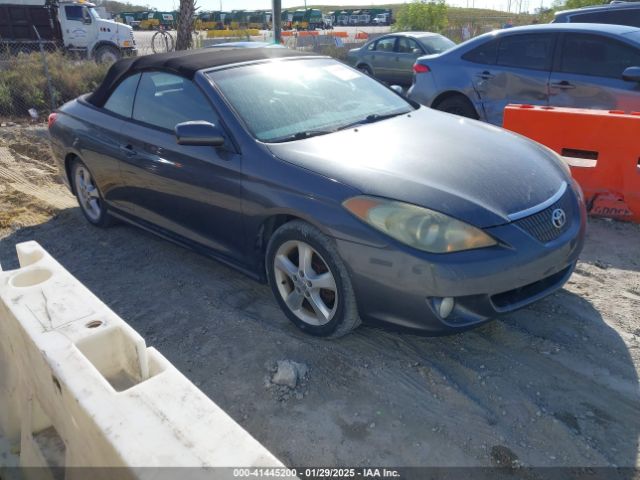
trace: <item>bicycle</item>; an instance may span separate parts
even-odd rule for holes
[[[151,45],[153,53],[161,53],[170,52],[175,50],[175,40],[173,36],[167,31],[163,28],[160,28],[153,36],[151,41]]]

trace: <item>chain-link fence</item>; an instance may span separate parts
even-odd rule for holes
[[[450,15],[448,19],[448,25],[441,33],[457,43],[494,30],[514,26],[530,24],[538,20],[532,15],[523,15],[525,14],[513,15],[505,12],[502,14],[498,14],[483,16]]]
[[[332,32],[326,32],[311,36],[301,36],[294,34],[285,38],[284,43],[288,48],[313,51],[331,56],[340,60],[345,60],[349,49],[360,47],[363,43],[389,33],[392,29],[375,27],[349,29],[347,36],[337,36]],[[514,26],[530,24],[537,21],[536,16],[523,14],[513,15],[506,12],[483,16],[472,16],[454,15],[449,17],[447,27],[439,33],[458,43],[495,30]]]
[[[177,37],[177,32],[174,30],[152,30],[146,31],[136,30],[134,34],[138,55],[144,55],[174,51]],[[201,30],[192,32],[192,48],[200,48],[205,46],[213,41],[213,39],[207,39],[207,31]],[[227,40],[217,40],[220,41],[229,41]]]
[[[108,68],[106,64],[99,64],[82,56],[60,51],[49,41],[15,44],[0,42],[0,118],[4,121],[14,118],[44,119],[50,111],[81,94],[94,90],[101,81]],[[389,27],[371,27],[367,28],[348,28],[338,34],[334,31],[317,32],[312,35],[307,32],[292,32],[282,42],[289,48],[316,52],[345,61],[349,49],[360,46],[367,41],[389,32]],[[512,24],[522,23],[522,16],[517,16],[514,21],[509,14],[478,17],[457,17],[449,19],[449,26],[441,33],[457,42]],[[139,56],[175,50],[176,31],[135,31],[134,36]],[[208,38],[206,30],[193,33],[193,48],[202,48],[223,42],[257,40],[272,42],[272,32],[263,31],[258,35],[245,35],[234,38]]]
[[[67,101],[83,93],[92,91],[102,79],[108,67],[69,53],[58,51],[55,45],[49,42],[33,42],[31,43],[0,43],[0,116],[4,121],[19,118],[44,119],[48,113]]]

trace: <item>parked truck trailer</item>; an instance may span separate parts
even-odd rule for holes
[[[0,45],[8,51],[17,53],[37,50],[41,41],[48,47],[75,53],[87,58],[94,59],[98,62],[112,62],[124,56],[137,55],[132,27],[114,21],[101,18],[94,4],[80,0],[0,0]]]

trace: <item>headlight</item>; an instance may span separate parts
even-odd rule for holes
[[[421,207],[405,203],[367,196],[360,196],[347,199],[342,205],[357,217],[378,230],[407,245],[420,250],[433,253],[446,253],[492,246],[498,244],[495,240],[481,230],[477,228],[443,214]]]

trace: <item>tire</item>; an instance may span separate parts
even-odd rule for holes
[[[281,226],[272,236],[267,247],[266,256],[266,266],[268,281],[279,305],[291,322],[304,332],[315,336],[336,338],[345,335],[354,329],[361,323],[349,274],[332,241],[316,228],[303,221],[295,220]],[[314,286],[314,282],[321,282],[324,287]],[[301,253],[309,262],[300,261]],[[291,304],[300,306],[294,309]]]
[[[99,47],[95,52],[95,61],[98,63],[113,63],[123,57],[120,50],[114,46],[108,45],[104,45]]]
[[[174,51],[175,47],[175,41],[172,35],[165,31],[158,31],[152,36],[151,45],[153,53],[164,53]]]
[[[444,99],[434,106],[435,109],[449,113],[469,118],[478,119],[477,112],[469,100],[464,95],[455,95]]]
[[[81,161],[77,159],[73,162],[71,169],[71,177],[73,184],[75,194],[82,212],[89,223],[98,227],[106,228],[114,223],[114,219],[109,214],[102,196],[99,190],[96,186],[92,176],[85,164]]]
[[[363,73],[369,76],[373,76],[373,73],[371,69],[368,65],[364,64],[360,65],[359,64],[356,68]]]

